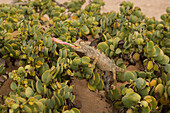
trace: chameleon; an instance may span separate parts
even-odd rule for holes
[[[69,44],[71,43],[64,42],[58,39],[54,38],[52,38],[53,41],[57,43],[71,46],[74,50],[85,54],[87,56],[92,59],[94,59],[93,63],[88,67],[94,67],[96,64],[97,66],[100,70],[108,72],[109,71],[111,71],[113,73],[113,77],[114,83],[112,84],[116,85],[117,83],[116,76],[116,72],[125,72],[125,69],[121,68],[117,66],[116,65],[112,60],[103,53],[100,51],[91,46],[89,46],[89,43],[91,42],[87,42],[80,40],[82,39],[78,39],[74,44],[75,45]]]

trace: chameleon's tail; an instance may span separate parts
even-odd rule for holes
[[[119,72],[125,72],[126,70],[117,66],[116,67],[116,71]]]

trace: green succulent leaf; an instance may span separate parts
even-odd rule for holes
[[[169,63],[169,57],[167,55],[163,55],[163,59],[159,61],[159,63],[165,65]]]
[[[155,92],[154,90],[155,93],[159,98],[163,96],[164,92],[165,89],[163,84],[158,84],[155,88]]]
[[[84,70],[86,74],[92,74],[93,72],[93,68],[89,67],[84,67]]]
[[[88,35],[90,32],[89,28],[85,25],[84,24],[81,28],[81,32],[85,35]]]
[[[19,106],[19,104],[13,103],[11,106],[12,109],[17,109]]]
[[[40,67],[39,72],[41,76],[46,70],[49,70],[49,65],[46,63],[45,63]]]
[[[2,65],[0,65],[0,75],[3,75],[5,72],[5,67]]]
[[[42,78],[41,78],[44,83],[47,84],[51,81],[52,77],[52,73],[51,75],[49,70],[47,70],[42,74]]]
[[[97,85],[99,84],[100,80],[100,76],[96,71],[94,72],[95,78],[94,85],[98,86]]]
[[[146,81],[142,78],[138,78],[134,81],[136,82],[136,87],[140,90],[144,89],[146,86]]]
[[[50,37],[48,37],[47,42],[46,41],[47,47],[53,46],[52,45],[52,38]]]
[[[152,110],[156,109],[157,105],[157,101],[156,100],[153,96],[148,95],[143,98],[147,101],[145,102],[148,102],[151,108],[151,110]]]
[[[16,91],[18,87],[17,86],[15,82],[12,82],[10,86],[11,89],[15,91]]]
[[[100,81],[98,85],[95,87],[99,90],[103,90],[104,86],[104,83],[102,79],[100,79]]]
[[[122,99],[122,101],[126,108],[129,108],[136,105],[141,99],[141,97],[138,93],[132,92],[131,93],[127,93]]]
[[[36,83],[36,89],[38,93],[41,93],[43,90],[43,86],[41,85],[43,85],[41,81],[38,79]]]
[[[170,64],[166,64],[164,67],[164,68],[166,72],[170,72]]]
[[[148,103],[145,101],[141,101],[141,105],[146,108],[147,106],[148,108]]]
[[[35,103],[38,107],[38,111],[43,112],[43,110],[44,106],[42,102],[35,102]]]
[[[27,87],[25,91],[25,94],[28,98],[33,96],[34,94],[34,92],[32,88],[28,87]]]
[[[141,90],[140,89],[138,93],[143,97],[147,96],[148,95],[150,91],[150,87],[145,87],[145,88]]]
[[[82,59],[82,63],[86,62],[89,63],[90,62],[90,58],[86,56],[83,56]]]
[[[137,61],[140,59],[140,54],[139,53],[135,53],[133,56],[133,59]]]
[[[64,103],[63,99],[60,95],[56,94],[55,96],[55,100],[58,106],[64,105]]]
[[[24,104],[26,105],[23,105],[23,110],[28,113],[32,113],[32,109],[30,108],[28,104]]]
[[[149,41],[147,44],[147,52],[149,55],[149,57],[153,57],[155,53],[156,50],[155,50],[153,41]]]
[[[131,81],[129,80],[134,80],[132,81],[136,80],[136,76],[131,72],[130,71],[126,71],[124,75],[125,80],[129,82]]]
[[[72,64],[75,65],[80,65],[82,63],[81,58],[75,57],[77,58],[73,59]]]
[[[153,62],[152,61],[148,61],[147,66],[148,71],[149,70],[153,69]]]
[[[117,88],[113,89],[109,91],[109,96],[112,101],[114,100],[118,100],[120,96],[120,94]]]
[[[105,52],[106,49],[109,48],[108,44],[106,42],[102,42],[97,45],[97,49],[103,52]]]
[[[95,91],[96,89],[96,85],[92,85],[89,83],[88,82],[88,87],[91,91]]]
[[[122,52],[120,48],[117,48],[115,52],[116,54],[120,54]]]
[[[72,108],[71,111],[73,111],[75,113],[82,113],[76,108]]]

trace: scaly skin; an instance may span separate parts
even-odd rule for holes
[[[77,51],[84,53],[85,55],[93,59],[94,59],[92,66],[95,66],[93,65],[97,64],[97,67],[103,71],[111,71],[113,74],[114,85],[116,85],[117,81],[116,80],[116,72],[125,72],[125,70],[117,66],[116,65],[112,60],[108,58],[105,54],[98,50],[86,44],[84,41],[79,40],[75,42],[75,45],[79,47],[80,48],[72,48],[75,49]]]
[[[94,59],[93,63],[90,67],[96,66],[94,65],[97,64],[97,67],[103,71],[111,71],[113,74],[114,85],[116,85],[117,82],[116,77],[116,72],[125,72],[125,70],[117,66],[116,65],[115,63],[104,54],[102,53],[98,50],[88,45],[88,43],[81,40],[80,39],[78,40],[74,43],[75,45],[75,46],[57,39],[56,41],[54,37],[53,40],[54,41],[57,43],[68,45],[72,46],[73,49],[79,52],[82,52],[83,53],[90,58]]]

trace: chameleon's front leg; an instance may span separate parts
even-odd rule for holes
[[[98,58],[96,56],[94,60],[92,65],[91,63],[88,67],[95,67],[96,62],[97,64]]]
[[[114,84],[116,87],[117,82],[116,77],[116,69],[114,67],[112,70],[113,76]]]

